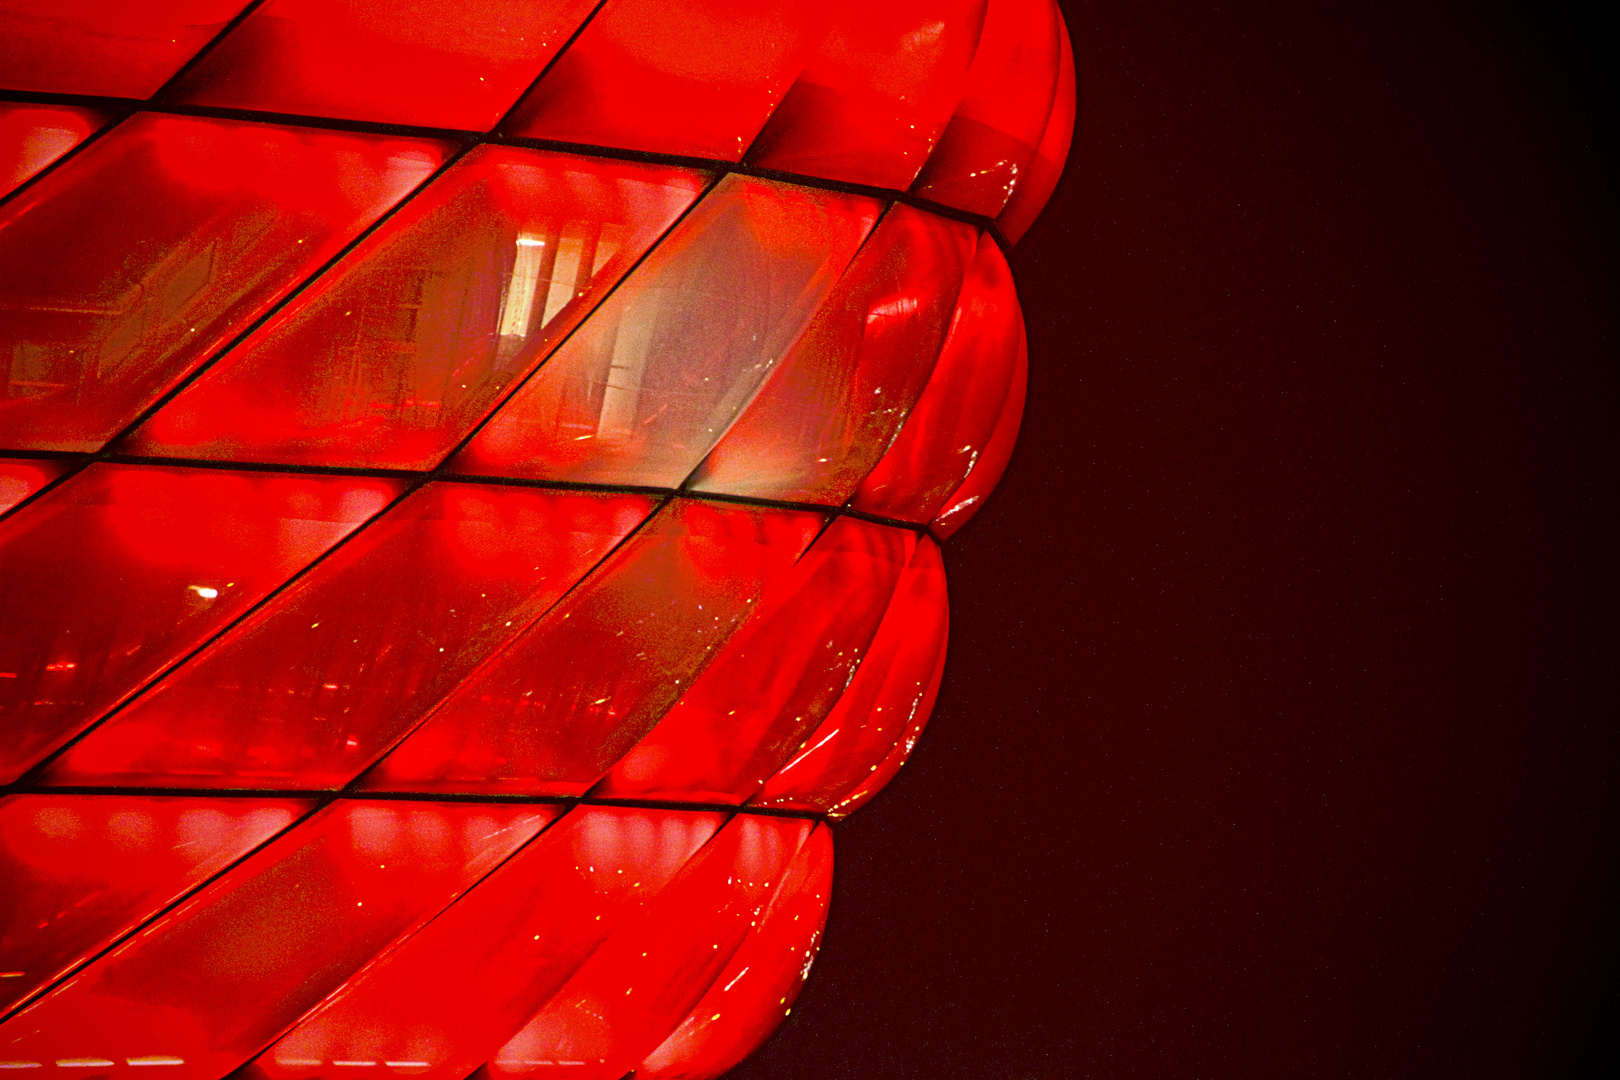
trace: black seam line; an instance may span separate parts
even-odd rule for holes
[[[608,0],[599,0],[589,13],[558,48],[544,65],[539,73],[503,113],[492,129],[497,131],[506,124],[534,92],[541,82],[570,50],[578,39],[606,5]]]
[[[298,816],[283,829],[271,835],[213,874],[208,876],[123,934],[119,935],[104,948],[85,958],[60,976],[37,988],[0,1015],[1,1025],[125,943],[141,932],[191,900],[203,891],[275,842],[302,826],[323,809],[325,803],[318,801],[304,813]]]
[[[251,0],[236,15],[223,26],[219,32],[199,49],[169,77],[149,99],[154,102],[162,101],[174,92],[181,82],[210,54],[232,35],[234,31],[264,4],[267,0]]]
[[[895,202],[985,229],[1006,255],[1012,247],[1001,232],[995,218],[970,212],[900,190],[835,180],[757,166],[735,161],[505,134],[498,130],[482,131],[335,118],[228,107],[67,94],[49,94],[0,90],[0,101],[22,101],[46,104],[59,104],[302,127],[357,133],[442,140],[477,145],[502,145],[612,159],[737,174]],[[32,179],[19,188],[31,187]]]
[[[67,461],[79,466],[19,503],[16,510],[36,499],[86,465],[93,463],[259,473],[325,476],[499,486],[603,494],[630,494],[742,505],[753,507],[848,517],[877,525],[920,533],[928,531],[928,523],[885,517],[853,508],[847,504],[819,504],[685,488],[610,484],[452,472],[442,470],[410,470],[234,461],[226,459],[202,459],[110,453],[100,454],[43,451],[15,452],[0,448],[0,458],[12,457],[41,461]]]
[[[359,790],[367,777],[414,735],[436,719],[437,713],[465,686],[494,665],[514,647],[519,640],[591,580],[668,506],[670,499],[666,496],[657,506],[613,545],[583,574],[541,611],[515,632],[496,645],[438,698],[421,711],[420,715],[384,747],[340,789],[345,794]]]

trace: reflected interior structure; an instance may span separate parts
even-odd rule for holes
[[[1052,193],[1070,146],[1076,91],[1066,31],[1052,0],[902,0],[879,6],[794,0],[476,0],[427,8],[416,0],[185,0],[134,6],[98,0],[17,0],[0,8],[0,746],[0,1068],[100,1077],[536,1076],[603,1080],[717,1077],[757,1047],[790,1011],[820,945],[833,876],[831,825],[881,790],[917,743],[941,680],[949,619],[940,543],[982,507],[1014,445],[1028,373],[1022,322],[1004,255]]]

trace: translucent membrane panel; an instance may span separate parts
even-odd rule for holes
[[[47,782],[156,784],[206,787],[337,788],[368,766],[474,669],[545,611],[652,512],[645,496],[615,496],[434,484],[420,490],[314,570],[69,751],[47,774]]]
[[[515,149],[481,147],[474,150],[158,413],[131,438],[130,449],[142,453],[300,463],[420,469],[437,464],[491,409],[507,387],[532,369],[695,199],[707,178],[691,171]]]
[[[844,692],[822,723],[802,741],[797,752],[773,775],[750,802],[755,805],[826,812],[837,809],[847,812],[849,799],[870,797],[888,778],[880,768],[898,745],[908,754],[932,709],[943,667],[947,640],[948,612],[945,575],[937,544],[925,539],[918,544],[870,646]]]
[[[601,945],[532,1019],[495,1052],[487,1067],[492,1077],[567,1077],[571,1080],[619,1080],[666,1039],[725,969],[756,926],[813,826],[804,820],[738,815],[631,921]],[[792,953],[774,958],[777,965],[794,963]]]
[[[688,482],[689,489],[792,501],[837,504],[845,502],[893,439],[928,380],[949,328],[966,267],[973,257],[976,237],[973,227],[897,204],[888,212],[793,347]]]
[[[683,481],[730,425],[818,308],[878,217],[876,200],[731,175],[726,177],[518,391],[452,462],[460,471],[590,482],[674,487]]]
[[[355,978],[257,1058],[247,1075],[300,1080],[328,1075],[338,1061],[382,1062],[393,1073],[443,1080],[463,1080],[483,1064],[548,1001],[598,949],[658,899],[669,882],[722,826],[720,814],[582,806],[574,809],[410,939]]]
[[[800,71],[821,36],[827,18],[824,6],[789,0],[609,0],[502,127],[513,134],[579,143],[738,161]]]
[[[461,129],[488,130],[529,87],[550,59],[595,6],[595,0],[467,0],[449,5],[412,0],[271,0],[258,9],[182,79],[177,94],[180,100],[210,105]]]
[[[79,144],[104,123],[104,118],[93,110],[67,106],[0,103],[0,197],[10,192]]]
[[[438,166],[445,150],[439,143],[201,119],[142,114],[124,122],[0,210],[0,355],[8,358],[0,393],[0,445],[39,449],[95,450],[409,192]]]
[[[824,927],[832,880],[833,846],[829,828],[816,828],[788,866],[756,929],[748,936],[702,998],[664,1042],[636,1067],[634,1076],[648,1080],[685,1080],[720,1076],[760,1046],[790,1012],[814,961]]]
[[[170,665],[195,649],[385,506],[399,492],[398,484],[378,479],[301,476],[96,464],[0,523],[0,675],[0,780],[9,781]]]
[[[0,894],[8,899],[0,914],[0,1011],[9,1010],[35,991],[54,982],[283,829],[306,811],[307,805],[287,800],[183,799],[143,796],[46,795],[13,795],[0,801]]]
[[[836,703],[865,654],[917,540],[912,532],[841,518],[834,521],[786,575],[769,585],[746,621],[646,737],[619,761],[592,793],[606,796],[739,803],[754,795]]]
[[[67,467],[66,463],[12,458],[0,458],[0,515],[41,490],[46,485],[63,473]]]
[[[945,500],[960,486],[985,449],[1008,397],[1024,331],[1011,272],[992,238],[983,236],[958,299],[949,334],[931,379],[882,458],[861,483],[851,503],[854,508],[877,515],[923,522],[935,517]]]
[[[1015,187],[1012,197],[998,219],[1000,230],[1009,242],[1016,243],[1027,231],[1053,194],[1065,166],[1071,147],[1077,108],[1077,92],[1072,45],[1060,11],[1057,16],[1060,39],[1058,80],[1051,113],[1030,167]]]
[[[161,1075],[179,1080],[214,1080],[227,1075],[376,956],[434,916],[533,836],[556,814],[547,807],[479,804],[337,802],[284,835],[0,1027],[0,1045],[15,1067],[70,1063],[91,1070],[162,1064]]]
[[[379,790],[501,792],[580,795],[657,722],[749,615],[773,581],[788,574],[821,525],[819,514],[720,506],[679,499],[653,519],[582,584],[451,695],[442,707],[367,777],[367,786]]]
[[[748,152],[749,164],[801,174],[903,190],[911,184],[945,128],[961,98],[984,19],[985,0],[903,0],[880,4],[843,0],[835,5],[830,29]]]
[[[921,197],[992,217],[1000,212],[1030,169],[1051,111],[1059,70],[1060,20],[1054,0],[988,0],[986,18],[964,98],[911,191]]]
[[[246,0],[148,0],[138,4],[117,0],[9,0],[0,7],[0,88],[145,98],[151,95],[246,6]]]
[[[1011,388],[995,427],[976,463],[961,486],[949,496],[931,525],[933,533],[942,540],[949,537],[976,514],[1001,478],[1014,449],[1025,402],[1028,368],[1027,348],[1021,332],[1017,339],[1018,349]]]

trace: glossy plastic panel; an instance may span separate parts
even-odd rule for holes
[[[918,196],[991,217],[1000,213],[1031,165],[1051,111],[1059,70],[1059,18],[1054,0],[989,0],[983,31],[962,102],[911,190]]]
[[[247,0],[146,0],[135,5],[124,0],[9,0],[0,7],[0,88],[145,98],[151,95],[247,5]]]
[[[406,942],[349,982],[343,993],[327,1000],[255,1061],[249,1076],[296,1080],[327,1075],[337,1061],[381,1062],[393,1073],[438,1080],[465,1080],[545,1004],[604,941],[637,915],[723,824],[717,813],[582,806],[573,810]]]
[[[931,712],[944,664],[948,625],[946,582],[938,545],[926,538],[919,543],[870,646],[845,691],[820,726],[804,740],[799,751],[772,776],[750,803],[755,805],[827,812],[863,787],[877,789],[870,781],[895,746],[908,740],[913,744]]]
[[[479,665],[541,615],[653,511],[645,496],[565,493],[435,483],[419,491],[199,656],[162,681],[51,765],[46,782],[294,789],[339,787],[360,773]]]
[[[104,117],[93,110],[71,106],[0,103],[0,196],[7,194],[79,144],[104,123]]]
[[[68,467],[65,462],[11,458],[0,458],[0,515],[4,513],[39,491],[47,484],[61,475]]]
[[[787,574],[767,588],[751,615],[651,732],[617,763],[592,794],[738,804],[755,794],[835,704],[871,643],[900,576],[916,545],[916,533],[841,517],[833,522]]]
[[[1009,243],[1017,243],[1028,230],[1053,194],[1066,164],[1073,138],[1077,106],[1077,89],[1072,45],[1060,10],[1057,17],[1060,34],[1060,66],[1052,111],[1031,165],[1014,190],[1012,197],[998,219],[999,230]]]
[[[902,190],[911,185],[946,126],[962,96],[983,23],[986,0],[894,0],[880,4],[845,0],[830,5],[835,13],[828,33],[747,154],[750,164],[806,175]]]
[[[1028,369],[1027,349],[1021,326],[1017,339],[1018,351],[1011,388],[995,427],[982,453],[960,488],[947,499],[942,510],[930,525],[933,533],[943,541],[960,528],[980,509],[999,481],[1013,453],[1025,403]]]
[[[884,217],[802,335],[686,485],[690,489],[800,502],[843,505],[889,445],[927,382],[945,340],[963,278],[977,240],[973,227],[897,204]]]
[[[676,501],[633,537],[591,577],[453,694],[441,709],[368,776],[366,786],[378,790],[506,792],[580,795],[657,722],[743,621],[772,581],[788,574],[821,525],[820,515]]]
[[[571,1080],[618,1080],[666,1039],[724,969],[758,920],[791,860],[811,832],[812,824],[804,820],[737,815],[635,919],[606,941],[540,1011],[498,1051],[487,1066],[491,1077],[567,1078]]]
[[[820,40],[826,20],[825,6],[793,0],[609,0],[518,107],[504,129],[515,134],[568,142],[739,161]]]
[[[14,795],[0,800],[0,895],[7,899],[0,907],[0,1014],[41,988],[48,986],[194,888],[282,830],[307,811],[307,804],[289,800],[189,799],[143,796],[46,795]]]
[[[0,780],[9,781],[166,667],[197,647],[382,508],[400,489],[393,481],[96,464],[0,524],[0,658]]]
[[[0,354],[11,358],[0,398],[0,445],[34,449],[96,450],[155,400],[415,187],[439,165],[445,148],[432,142],[143,113],[128,120],[0,209]]]
[[[490,129],[534,81],[547,62],[593,9],[597,0],[463,0],[449,5],[412,0],[272,0],[260,7],[179,82],[178,99],[208,105],[480,131]]]
[[[71,980],[0,1026],[0,1044],[11,1061],[164,1065],[161,1075],[179,1080],[218,1080],[251,1057],[263,1045],[390,945],[431,918],[538,832],[557,812],[547,807],[347,801],[335,804],[275,841]]]
[[[162,409],[130,441],[135,453],[390,468],[427,468],[436,464],[488,413],[505,389],[528,373],[696,198],[707,177],[687,170],[487,146],[472,151],[281,312]]]
[[[809,973],[820,942],[830,896],[833,860],[831,830],[817,827],[789,864],[762,918],[705,995],[663,1043],[634,1069],[637,1080],[705,1080],[722,1075],[759,1046],[789,1013]]]
[[[1013,380],[1023,328],[1011,273],[993,239],[984,234],[958,300],[950,332],[930,380],[892,443],[851,500],[852,507],[879,516],[928,522],[971,471],[994,431]]]
[[[880,207],[873,199],[728,175],[583,324],[452,461],[463,472],[601,483],[674,487],[686,478],[736,417],[812,316],[876,221]]]

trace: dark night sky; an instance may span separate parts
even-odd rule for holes
[[[996,499],[947,549],[954,597],[951,661],[931,730],[890,790],[837,831],[840,877],[819,970],[787,1027],[733,1077],[766,1080],[1065,1080],[1072,1077],[1517,1077],[1615,1075],[1616,935],[1613,487],[1615,233],[1612,27],[1539,6],[1078,1],[1065,4],[1081,68],[1082,131],[1055,203],[1013,259],[1031,328],[1031,402],[1017,456]]]

